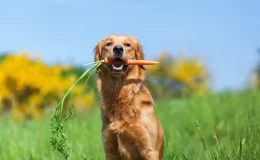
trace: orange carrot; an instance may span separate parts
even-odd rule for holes
[[[140,60],[129,60],[123,64],[127,65],[154,65],[160,63],[155,61]],[[111,61],[107,58],[105,58],[104,61],[105,64],[115,64],[119,65],[122,64],[120,61]]]

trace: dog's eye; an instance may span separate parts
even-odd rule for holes
[[[129,47],[131,46],[130,43],[124,43],[124,46]]]
[[[108,42],[107,41],[106,46],[111,46],[112,44],[112,42]]]

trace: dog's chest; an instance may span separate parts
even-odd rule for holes
[[[130,123],[137,119],[139,114],[139,106],[137,102],[136,94],[131,88],[127,87],[123,87],[118,91],[112,94],[103,96],[102,110],[105,116],[106,115],[108,117],[111,122],[118,121],[124,121]]]
[[[110,103],[103,104],[102,108],[102,112],[114,126],[118,126],[119,124],[125,126],[132,123],[138,119],[140,114],[138,109],[137,109],[138,107],[134,101],[130,101],[126,103],[124,103],[120,101],[116,100],[118,101],[110,101]]]

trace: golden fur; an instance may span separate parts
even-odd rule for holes
[[[102,128],[102,138],[106,159],[107,160],[137,160],[141,159],[148,160],[162,160],[163,158],[164,142],[163,129],[154,112],[154,101],[148,89],[143,84],[145,77],[143,66],[128,66],[124,72],[117,74],[112,73],[108,65],[104,64],[99,69],[97,81],[99,91],[101,94],[102,99],[101,106]],[[110,35],[99,42],[95,48],[95,61],[98,61],[104,58],[113,56],[112,48],[117,45],[123,46],[125,59],[135,59],[139,60],[144,59],[144,56],[141,45],[137,39],[133,37],[122,35]]]

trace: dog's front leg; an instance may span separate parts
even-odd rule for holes
[[[116,134],[113,133],[112,130],[111,130],[104,128],[102,131],[102,136],[103,146],[105,153],[106,160],[121,160],[120,155],[118,151],[118,144]]]
[[[152,138],[149,134],[146,128],[140,125],[136,125],[138,126],[133,126],[129,127],[121,133],[119,135],[118,133],[119,152],[121,151],[119,150],[126,150],[123,152],[128,152],[129,157],[133,157],[128,159],[135,159],[154,160],[159,160],[159,151],[156,150],[154,145],[152,143]]]

